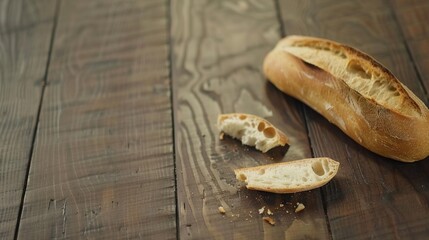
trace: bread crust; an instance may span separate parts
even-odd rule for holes
[[[429,155],[429,110],[420,99],[398,80],[394,77],[392,73],[369,56],[351,47],[328,40],[310,37],[292,36],[281,40],[275,48],[265,57],[263,69],[266,77],[281,91],[300,100],[312,108],[338,127],[351,138],[366,148],[380,155],[393,159],[405,162],[412,162],[424,159]],[[317,47],[323,46],[330,51],[343,54],[346,60],[357,62],[363,67],[365,72],[374,72],[384,78],[397,90],[395,95],[400,103],[398,106],[392,106],[378,102],[374,99],[368,97],[349,86],[345,80],[324,69],[301,58],[288,51],[288,46],[297,46],[301,45]]]

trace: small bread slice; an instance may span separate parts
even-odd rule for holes
[[[259,166],[248,168],[234,169],[236,178],[247,183],[246,187],[249,189],[277,193],[292,193],[305,191],[317,188],[322,186],[329,182],[337,173],[339,166],[339,162],[325,157],[320,158],[312,158]]]
[[[242,143],[246,145],[253,146],[257,149],[265,153],[271,149],[278,146],[284,146],[288,143],[288,139],[286,135],[281,131],[275,127],[268,121],[260,117],[254,115],[241,113],[233,113],[229,114],[220,114],[218,117],[217,125],[220,131],[234,138],[239,139]]]

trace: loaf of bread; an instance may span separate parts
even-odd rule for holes
[[[393,159],[405,162],[412,162],[426,158],[429,154],[429,111],[427,107],[417,96],[393,76],[391,72],[369,56],[353,48],[339,43],[324,39],[300,36],[290,36],[280,41],[274,49],[265,57],[263,69],[266,77],[281,91],[300,100],[312,108],[338,127],[347,135],[366,148],[380,155]]]
[[[329,158],[309,158],[305,159],[292,161],[258,166],[249,168],[243,168],[234,170],[237,179],[245,182],[248,189],[255,190],[277,193],[292,193],[310,190],[324,185],[330,181],[337,173],[339,167],[339,163]]]
[[[257,149],[265,153],[275,147],[280,146],[284,146],[288,143],[288,139],[286,135],[266,120],[260,117],[254,115],[242,113],[232,113],[230,114],[220,114],[218,117],[217,125],[220,131],[230,136],[239,140],[246,145],[253,146]]]

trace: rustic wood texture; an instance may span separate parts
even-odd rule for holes
[[[53,20],[54,16],[54,11],[57,1],[55,0],[39,0],[35,1],[31,0],[0,0],[0,33],[3,34],[10,32],[27,30],[36,27],[36,25],[51,24]]]
[[[263,3],[259,1],[233,1],[181,0],[172,2],[172,31],[173,69],[172,76],[174,93],[176,162],[177,167],[179,235],[182,239],[257,239],[322,238],[329,238],[329,231],[325,218],[319,190],[302,193],[285,195],[265,193],[247,190],[238,183],[233,172],[234,168],[245,167],[307,157],[311,156],[302,110],[302,105],[293,99],[285,97],[263,78],[261,69],[263,58],[279,39],[279,24],[274,3],[269,1]],[[286,154],[281,151],[268,154],[263,154],[250,147],[243,146],[239,141],[226,137],[220,141],[216,125],[218,113],[241,112],[255,114],[265,118],[284,131],[290,138],[291,145]],[[276,226],[271,226],[261,220],[267,213],[259,215],[257,210],[264,207],[272,211]],[[295,214],[294,210],[297,202],[302,202],[307,206],[305,211]],[[218,210],[221,205],[226,211],[225,215],[220,214]]]
[[[351,45],[372,55],[387,67],[428,105],[429,101],[429,2],[424,0],[369,0],[365,1],[309,0],[296,1],[288,0],[261,1],[257,0],[72,0],[0,0],[0,239],[79,239],[346,239],[426,239],[429,233],[429,160],[407,164],[386,159],[368,151],[353,141],[318,114],[300,102],[280,92],[263,77],[261,67],[264,56],[283,35],[297,34],[324,37]],[[313,156],[329,156],[341,162],[340,172],[327,186],[309,192],[280,195],[247,190],[235,178],[233,169]],[[220,140],[216,122],[218,113],[242,112],[260,115],[284,131],[290,138],[291,147],[264,154],[229,137]],[[268,208],[274,213],[275,227],[262,221]],[[298,201],[306,205],[304,212],[293,213]],[[224,207],[226,215],[219,214],[218,206]],[[265,212],[260,215],[257,210],[265,206]]]
[[[429,233],[429,212],[427,184],[428,186],[428,160],[412,164],[406,164],[383,158],[372,153],[355,143],[333,125],[329,123],[321,116],[308,108],[305,108],[306,115],[312,147],[316,156],[328,156],[341,161],[341,168],[335,180],[323,190],[323,194],[332,235],[333,239],[392,239],[396,238],[407,239],[424,239]],[[318,36],[327,38],[348,44],[369,53],[390,69],[401,81],[427,102],[425,95],[413,66],[413,60],[407,51],[407,47],[394,14],[386,1],[299,1],[281,0],[280,5],[284,28],[287,35],[294,34]]]
[[[34,131],[36,127],[37,117],[45,75],[53,26],[55,6],[55,1],[40,1],[36,3],[25,4],[21,1],[8,1],[2,0],[0,4],[0,239],[12,239],[15,233],[15,229],[19,215],[23,190],[26,180],[26,175],[32,147]],[[44,14],[39,13],[36,8],[44,8]],[[25,11],[25,15],[19,14]]]
[[[408,47],[411,53],[421,81],[425,88],[426,99],[429,99],[429,28],[427,24],[429,21],[429,2],[424,0],[416,0],[410,1],[398,0],[394,0],[392,5]],[[425,102],[428,104],[429,100]]]
[[[73,1],[61,1],[57,28],[48,75],[48,81],[41,110],[39,126],[18,235],[19,239],[95,238],[100,239],[172,239],[176,238],[175,215],[174,169],[168,52],[168,1],[77,0]]]

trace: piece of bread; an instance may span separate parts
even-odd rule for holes
[[[286,135],[267,121],[257,116],[249,114],[239,113],[233,113],[229,114],[220,114],[218,117],[217,125],[220,131],[232,137],[240,140],[243,144],[251,146],[255,146],[255,148],[265,153],[271,149],[278,146],[284,146],[288,143],[288,139]]]
[[[296,160],[294,161],[270,164],[247,168],[235,169],[234,171],[237,179],[245,182],[248,189],[255,190],[277,193],[292,193],[305,191],[317,188],[322,186],[329,182],[337,173],[340,163],[329,158],[307,158],[309,159]]]
[[[429,155],[429,110],[422,101],[405,86],[395,78],[391,72],[369,56],[353,48],[325,39],[300,36],[290,36],[280,41],[274,49],[265,57],[263,69],[266,77],[281,91],[302,101],[325,117],[358,143],[372,151],[386,157],[405,162],[411,162],[424,159]]]

